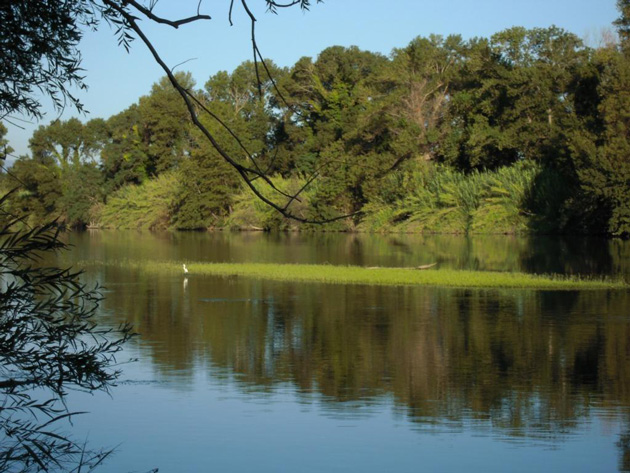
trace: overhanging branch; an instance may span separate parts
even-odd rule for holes
[[[137,23],[137,17],[125,8],[128,4],[151,20],[177,27],[182,24],[203,19],[210,19],[207,15],[198,15],[183,20],[173,21],[157,17],[148,9],[140,5],[134,0],[123,0],[122,5],[113,0],[103,0],[104,4],[116,11],[124,20],[127,27],[135,32],[148,49],[157,63],[162,69],[175,89],[182,98],[189,113],[193,124],[209,141],[222,158],[235,169],[250,189],[260,200],[274,209],[287,218],[303,223],[321,224],[328,223],[352,217],[360,213],[346,214],[331,218],[319,220],[315,220],[301,217],[291,212],[289,208],[293,201],[299,200],[299,196],[314,179],[315,175],[308,179],[306,184],[299,189],[297,193],[288,194],[278,189],[273,183],[267,174],[261,170],[256,162],[237,137],[217,116],[210,111],[189,91],[179,83],[172,70],[168,67],[151,42]],[[211,132],[200,121],[195,108],[195,103],[199,106],[215,120],[226,128],[252,162],[254,167],[245,166],[232,157],[218,142]],[[288,199],[286,203],[280,204],[265,196],[254,184],[255,179],[261,179],[274,191]],[[245,0],[241,1],[252,22],[252,40],[255,59],[261,57],[256,44],[254,24],[256,20],[252,13],[249,9]],[[262,97],[261,82],[256,67],[259,91]],[[302,0],[298,3],[302,5],[309,3]],[[265,69],[268,74],[268,69],[265,63]]]

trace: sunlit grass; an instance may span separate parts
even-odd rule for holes
[[[209,275],[222,276],[233,276],[280,281],[303,282],[314,282],[336,284],[351,284],[409,286],[409,285],[472,288],[514,288],[558,290],[629,289],[629,285],[623,281],[552,275],[540,275],[511,272],[473,271],[442,269],[419,270],[412,268],[388,268],[384,267],[372,268],[353,266],[255,263],[215,263],[187,262],[189,277]],[[160,273],[183,274],[182,264],[177,262],[135,261],[121,261],[119,262],[84,262],[81,266],[104,265],[139,270],[151,273]]]

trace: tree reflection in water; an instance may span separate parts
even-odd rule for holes
[[[627,292],[589,292],[483,291],[284,284],[238,279],[191,277],[184,293],[180,281],[137,274],[116,274],[117,268],[106,268],[105,280],[133,281],[134,293],[117,291],[107,298],[106,307],[128,314],[141,331],[148,347],[159,346],[161,350],[150,353],[155,367],[163,372],[193,373],[201,359],[238,375],[239,382],[263,390],[280,383],[292,383],[301,392],[318,392],[329,402],[363,401],[390,393],[413,421],[435,423],[463,420],[486,420],[488,427],[498,428],[510,435],[552,437],[569,431],[597,405],[630,405],[630,365],[626,356],[630,351],[630,321],[625,315],[629,302]]]
[[[144,362],[157,372],[157,377],[178,386],[191,386],[210,371],[212,377],[225,376],[225,384],[235,384],[244,393],[275,393],[289,387],[303,403],[318,403],[324,415],[357,415],[389,403],[419,431],[470,431],[510,441],[556,445],[587,429],[592,420],[621,422],[630,406],[630,293],[619,291],[552,292],[513,290],[468,290],[277,283],[235,278],[213,278],[189,274],[184,286],[182,276],[150,275],[118,265],[91,268],[88,277],[112,288],[102,306],[105,313],[132,321],[143,337],[139,341]],[[543,247],[507,236],[488,243],[461,238],[337,236],[269,235],[181,234],[145,237],[119,232],[103,232],[77,243],[77,259],[153,258],[158,260],[257,261],[346,264],[387,265],[419,264],[439,260],[447,267],[478,265],[480,269],[519,270],[563,264],[566,272],[579,272],[582,267],[628,275],[627,253],[630,245],[610,242],[607,257],[561,259],[544,254]],[[573,246],[557,241],[550,251],[560,251]],[[622,434],[619,449],[627,445]],[[583,251],[590,247],[575,243]]]

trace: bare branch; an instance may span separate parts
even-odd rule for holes
[[[252,45],[254,60],[255,71],[256,75],[258,92],[261,99],[263,95],[262,92],[262,82],[260,78],[258,63],[257,47],[255,33],[255,22],[257,21],[255,17],[249,8],[246,0],[240,0],[246,12],[250,19],[251,23],[251,37]]]
[[[255,33],[255,23],[257,20],[249,8],[246,0],[241,0],[243,6],[251,21],[251,37],[255,70],[257,81],[257,85],[260,99],[262,96],[262,81],[260,77],[258,64],[260,60],[274,88],[285,105],[290,108],[290,106],[278,88],[276,83],[271,74],[257,44]],[[289,7],[301,2],[299,0],[290,4],[282,5],[282,7]]]
[[[289,109],[293,110],[293,108],[287,101],[277,86],[276,82],[267,65],[256,43],[255,45],[255,53],[257,53],[260,60],[274,89],[282,101]]]
[[[156,15],[149,9],[148,9],[134,0],[123,0],[123,5],[129,4],[148,18],[157,23],[165,24],[177,29],[179,26],[201,20],[211,20],[211,16],[207,15],[199,14],[199,10],[201,2],[200,0],[197,11],[197,15],[179,20],[171,20],[160,17]]]
[[[317,171],[313,173],[313,174],[297,192],[289,199],[285,205],[284,209],[288,209],[288,208],[295,199],[300,203],[300,199],[297,197],[320,175]]]
[[[228,17],[230,25],[231,26],[233,26],[232,15],[233,10],[234,0],[230,0],[230,4]]]
[[[8,114],[8,112],[4,115],[0,116],[0,120],[3,120],[14,126],[23,130],[27,129],[26,128],[12,121],[13,119],[13,117],[9,118],[7,118]]]

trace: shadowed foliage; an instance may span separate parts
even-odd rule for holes
[[[68,410],[64,401],[68,389],[88,391],[108,390],[118,376],[116,356],[126,341],[133,336],[130,325],[125,324],[115,327],[96,325],[93,320],[101,295],[96,288],[88,288],[81,281],[81,273],[47,264],[54,253],[66,247],[58,238],[55,223],[22,231],[14,231],[17,222],[2,211],[3,224],[0,232],[0,471],[12,472],[47,471],[52,470],[73,471],[81,465],[84,472],[99,464],[110,454],[111,450],[92,450],[66,436],[60,428],[64,421],[76,414]]]

